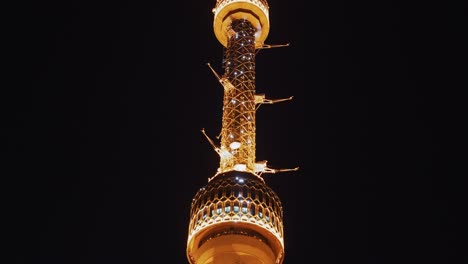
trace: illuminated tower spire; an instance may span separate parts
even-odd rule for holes
[[[292,97],[283,99],[271,100],[255,93],[255,57],[259,49],[275,47],[264,43],[269,31],[268,3],[264,0],[217,0],[214,10],[214,32],[218,40],[225,48],[223,64],[225,72],[221,77],[208,63],[208,65],[224,88],[223,110],[220,146],[218,146],[201,130],[220,157],[220,165],[215,175],[208,180],[208,185],[199,190],[192,201],[190,216],[189,233],[187,243],[187,258],[191,264],[278,264],[283,262],[284,254],[282,205],[278,197],[272,189],[265,184],[262,173],[273,173],[299,169],[273,169],[268,167],[265,161],[256,162],[255,149],[255,112],[261,104],[269,104],[292,99]]]

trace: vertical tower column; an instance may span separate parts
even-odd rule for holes
[[[255,36],[256,30],[248,20],[245,19],[233,20],[228,31],[229,35],[226,48],[224,65],[225,71],[225,78],[233,85],[226,85],[224,93],[222,126],[221,137],[221,150],[220,171],[228,171],[232,170],[253,172],[255,168]]]
[[[220,166],[215,176],[210,179],[207,185],[199,189],[192,200],[186,253],[189,264],[282,264],[284,257],[283,216],[281,201],[274,191],[266,185],[264,179],[256,172],[277,172],[277,170],[267,170],[264,163],[256,163],[255,158],[255,120],[256,104],[264,102],[264,98],[255,94],[255,61],[256,49],[262,48],[269,31],[268,6],[266,0],[217,0],[214,10],[214,33],[225,49],[223,65],[225,71],[222,78],[213,70],[224,89],[222,124],[220,146],[217,147],[210,141],[220,156]]]
[[[220,159],[220,165],[218,173],[233,171],[247,172],[256,174],[255,153],[255,112],[256,108],[255,95],[255,59],[256,49],[262,47],[269,31],[268,5],[266,0],[217,0],[215,8],[213,8],[214,18],[213,26],[215,35],[219,41],[225,48],[224,61],[223,65],[225,72],[222,78],[224,89],[223,114],[221,137],[221,145],[219,149]]]

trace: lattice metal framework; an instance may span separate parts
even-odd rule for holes
[[[225,54],[225,59],[224,63],[225,73],[224,77],[233,85],[225,86],[224,90],[223,113],[221,137],[221,148],[220,173],[233,170],[248,171],[254,173],[255,169],[255,79],[255,39],[254,35],[256,31],[248,20],[235,20],[231,25],[231,30],[234,32],[228,42]]]

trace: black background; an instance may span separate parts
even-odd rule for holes
[[[23,3],[12,9],[13,18],[6,25],[11,35],[3,35],[8,47],[4,52],[13,58],[5,74],[4,95],[4,174],[8,212],[15,263],[101,263],[187,263],[185,252],[191,200],[197,190],[205,185],[219,165],[219,158],[201,132],[202,127],[213,140],[220,131],[223,89],[207,66],[209,61],[220,74],[223,50],[213,33],[213,0],[164,3],[160,1],[72,1]],[[314,263],[460,263],[467,260],[465,224],[461,218],[467,206],[463,203],[466,153],[463,91],[466,86],[466,63],[462,57],[464,9],[453,4],[386,1],[288,1],[270,0],[270,30],[266,44],[291,43],[289,47],[261,50],[256,57],[256,90],[272,99],[294,96],[293,100],[260,107],[257,112],[256,149],[257,160],[267,160],[272,168],[300,167],[299,171],[263,175],[282,200],[284,212],[285,264]]]

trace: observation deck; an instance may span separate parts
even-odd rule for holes
[[[213,8],[214,18],[214,22],[213,26],[215,35],[219,42],[225,47],[227,47],[228,40],[235,32],[230,29],[232,21],[240,19],[248,20],[256,29],[257,31],[255,35],[255,48],[261,48],[268,35],[270,27],[269,16],[269,7],[266,0],[218,0],[215,7]]]

